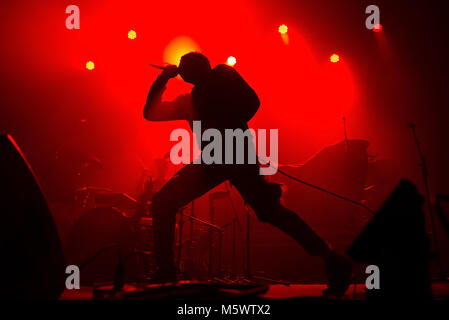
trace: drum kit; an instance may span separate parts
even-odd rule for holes
[[[153,234],[153,220],[151,216],[151,199],[155,191],[150,177],[145,185],[144,189],[139,198],[135,199],[124,193],[117,193],[107,189],[94,187],[84,187],[76,190],[74,198],[74,209],[72,215],[72,226],[65,244],[65,249],[68,263],[79,266],[82,270],[81,284],[86,285],[99,284],[113,281],[117,267],[123,257],[127,257],[125,272],[125,281],[130,282],[150,281],[156,269],[154,257]],[[180,209],[177,214],[175,247],[176,253],[176,265],[181,274],[187,279],[207,280],[206,278],[215,276],[221,268],[221,245],[223,228],[195,216],[194,201],[187,206]]]

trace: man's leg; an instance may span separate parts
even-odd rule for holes
[[[283,206],[280,199],[282,194],[281,185],[274,183],[268,183],[263,176],[259,175],[258,169],[248,167],[244,170],[232,175],[231,181],[241,194],[244,199],[254,210],[256,214],[261,221],[269,223],[278,228],[298,242],[310,255],[323,257],[329,284],[329,288],[322,293],[328,295],[343,295],[348,288],[351,275],[352,267],[349,260],[331,250],[325,241],[320,237],[294,212]]]
[[[230,182],[233,183],[246,202],[251,206],[260,220],[271,224],[279,229],[291,237],[297,242],[312,256],[326,256],[330,254],[331,250],[325,241],[309,227],[309,225],[294,212],[285,207],[281,203],[281,197],[282,191],[280,185],[273,183],[268,183],[264,177],[259,174],[258,169],[256,170],[252,167],[247,167],[247,171],[234,175]]]
[[[166,278],[165,280],[171,280],[175,277],[173,246],[176,217],[176,213],[179,209],[219,184],[227,180],[220,169],[214,166],[210,166],[195,164],[191,164],[184,167],[163,186],[152,198],[152,209],[154,236],[154,240],[156,255],[156,261],[158,266],[160,278]]]

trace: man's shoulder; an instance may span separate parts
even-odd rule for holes
[[[213,73],[216,74],[220,75],[223,74],[237,74],[237,71],[232,67],[225,64],[217,64],[212,70]]]
[[[234,68],[226,64],[217,64],[213,69],[213,70],[217,70],[221,71],[222,70],[226,70],[230,71],[235,70]]]
[[[220,83],[225,83],[229,84],[230,83],[237,84],[241,82],[243,80],[240,74],[233,67],[223,64],[219,64],[212,69],[212,75],[211,80],[214,84],[217,80],[219,84]]]

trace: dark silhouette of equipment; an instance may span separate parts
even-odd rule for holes
[[[0,234],[0,247],[2,258],[0,273],[2,277],[2,285],[1,296],[10,298],[41,299],[57,299],[64,289],[66,265],[58,233],[48,206],[30,166],[12,137],[4,133],[0,137],[0,211],[2,219]]]
[[[434,220],[433,206],[432,206],[430,197],[430,191],[428,177],[429,176],[428,171],[426,159],[422,151],[417,134],[416,133],[415,124],[411,123],[410,122],[409,126],[412,132],[413,136],[417,149],[420,161],[418,165],[421,169],[425,191],[425,198],[430,224],[430,232],[432,236],[433,244],[433,250],[436,256],[439,269],[439,278],[444,281],[445,278],[442,263],[440,255],[437,231]]]
[[[446,239],[449,239],[449,196],[447,195],[439,194],[436,196],[435,211],[436,212],[442,227],[446,235]],[[446,281],[448,278],[447,271],[447,267],[445,271],[441,270],[441,275]],[[445,250],[441,250],[440,253],[446,252],[446,258],[447,256],[447,249]],[[440,258],[441,260],[441,255]]]
[[[127,218],[122,212],[115,208],[103,207],[99,208],[95,208],[87,212],[77,220],[68,236],[65,247],[68,263],[80,266],[82,270],[81,284],[86,285],[91,285],[96,282],[101,282],[112,281],[114,278],[114,268],[117,264],[117,253],[116,248],[121,249],[121,254],[126,255],[132,252],[137,243],[137,234],[131,230],[131,219]],[[115,249],[113,250],[107,250],[98,255],[92,262],[90,259],[105,248]],[[135,269],[133,273],[136,277],[140,275],[139,270]]]
[[[412,183],[402,180],[378,212],[348,250],[349,256],[358,262],[376,265],[380,268],[380,289],[372,289],[367,292],[368,298],[409,299],[422,299],[431,298],[431,293],[428,269],[428,263],[430,256],[429,241],[425,228],[424,215],[422,211],[423,198]]]
[[[437,214],[444,229],[446,233],[446,235],[449,239],[449,220],[448,213],[443,209],[444,207],[442,203],[448,204],[449,202],[449,196],[440,194],[439,193],[436,197],[436,206],[435,204]]]

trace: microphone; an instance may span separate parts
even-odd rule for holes
[[[150,66],[157,69],[163,70],[166,68],[163,66],[153,64],[149,64]]]

